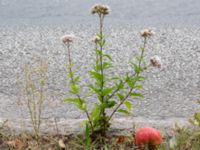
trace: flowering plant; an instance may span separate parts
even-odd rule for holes
[[[68,54],[68,73],[70,85],[70,93],[74,95],[74,97],[64,99],[65,102],[70,102],[74,103],[77,107],[85,113],[87,117],[87,132],[89,128],[91,137],[94,137],[96,134],[100,135],[105,136],[110,126],[110,122],[116,112],[127,114],[131,111],[132,107],[132,103],[128,99],[131,97],[138,97],[143,98],[142,94],[137,92],[137,90],[143,88],[142,83],[145,77],[141,74],[151,66],[160,68],[161,66],[160,58],[157,56],[151,58],[150,63],[146,63],[145,58],[145,52],[148,40],[155,33],[149,29],[142,30],[140,34],[143,40],[143,44],[140,48],[140,55],[136,56],[135,62],[130,62],[133,69],[132,71],[125,74],[124,77],[112,77],[107,74],[107,70],[114,66],[112,64],[112,59],[109,54],[104,52],[104,48],[106,43],[106,39],[103,31],[104,27],[103,25],[105,17],[110,13],[110,9],[107,5],[103,5],[97,4],[92,7],[91,14],[97,14],[99,18],[99,31],[94,38],[93,41],[95,44],[95,63],[93,69],[89,71],[90,77],[93,79],[94,83],[89,84],[88,87],[97,95],[98,99],[93,108],[91,112],[89,112],[86,100],[80,96],[80,88],[78,82],[80,77],[74,74],[73,67],[72,59],[70,51],[71,51],[71,47],[70,47],[73,42],[73,35],[64,35],[61,39],[65,46],[67,50]],[[111,113],[107,113],[107,109],[111,109]],[[127,109],[122,109],[123,104]]]

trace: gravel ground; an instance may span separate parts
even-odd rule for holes
[[[47,118],[51,117],[72,119],[85,117],[82,113],[76,110],[74,106],[68,103],[62,103],[63,98],[68,96],[67,89],[68,84],[66,78],[65,66],[66,62],[66,53],[60,41],[60,37],[66,33],[73,33],[77,36],[73,48],[73,58],[77,68],[77,74],[81,75],[83,80],[81,86],[89,82],[87,71],[91,68],[93,49],[89,40],[95,32],[95,27],[91,25],[78,25],[76,26],[23,26],[1,27],[0,30],[0,104],[0,114],[1,118],[16,119],[28,117],[26,111],[22,106],[18,106],[17,102],[20,96],[20,82],[23,78],[23,67],[25,63],[29,63],[33,64],[37,61],[36,57],[40,57],[48,62],[49,66],[47,92],[47,101],[46,101],[44,117]],[[142,100],[130,99],[134,102],[133,116],[158,119],[175,118],[175,117],[182,118],[189,117],[200,108],[195,102],[200,98],[200,28],[197,26],[184,27],[174,26],[160,26],[152,28],[156,31],[156,35],[149,41],[146,57],[149,58],[153,55],[158,55],[162,58],[163,66],[162,70],[154,69],[148,72],[144,92],[146,97]],[[127,25],[120,25],[114,26],[110,25],[106,30],[106,34],[108,38],[107,47],[113,58],[114,64],[118,66],[110,73],[123,75],[125,71],[131,69],[128,63],[133,57],[141,43],[141,39],[138,34],[142,27]],[[89,96],[88,103],[91,104],[95,101],[93,98]],[[84,87],[83,94],[87,90]]]

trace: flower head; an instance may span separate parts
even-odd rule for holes
[[[155,33],[153,30],[149,29],[145,29],[141,31],[140,30],[140,35],[145,38],[153,36]]]
[[[160,57],[156,55],[157,56],[153,56],[150,60],[151,65],[158,68],[162,68],[160,67],[162,66]]]
[[[101,40],[99,36],[95,36],[90,40],[96,44]]]
[[[136,132],[134,139],[135,137],[135,141],[136,145],[142,146],[140,145],[146,145],[150,144],[156,146],[156,145],[160,145],[162,142],[162,138],[160,133],[157,129],[146,127],[148,128],[142,128],[137,131]]]
[[[69,35],[65,35],[61,37],[61,41],[65,44],[67,44],[72,43],[75,37],[73,34],[67,34]]]
[[[110,7],[106,5],[99,4],[95,4],[97,5],[92,6],[91,11],[92,14],[97,14],[95,13],[100,14],[106,15],[109,14],[110,10]]]

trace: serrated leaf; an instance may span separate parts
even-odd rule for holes
[[[142,95],[143,94],[132,92],[134,93],[129,94],[132,96],[143,98],[145,97]]]
[[[132,108],[132,103],[128,101],[125,101],[124,103],[128,110],[130,111]]]
[[[117,112],[125,114],[129,114],[130,113],[126,110],[124,109],[121,109],[117,110]]]

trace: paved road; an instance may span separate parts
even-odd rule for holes
[[[89,8],[94,4],[98,2],[108,4],[112,9],[111,17],[108,22],[110,24],[122,24],[126,23],[142,25],[141,24],[153,25],[164,24],[177,24],[181,25],[200,24],[200,0],[175,0],[171,1],[167,0],[50,0],[52,1],[46,0],[0,0],[0,24],[59,24],[72,24],[76,23],[80,24],[85,23],[93,23],[93,17],[89,13]]]
[[[174,0],[172,4],[167,0],[109,0],[103,1],[112,7],[112,12],[106,20],[106,23],[110,26],[106,29],[109,40],[108,45],[114,59],[114,63],[120,67],[112,73],[124,74],[128,67],[128,62],[141,42],[137,32],[142,29],[145,25],[154,27],[157,33],[150,43],[147,56],[160,55],[163,60],[164,67],[162,71],[154,70],[149,72],[145,90],[145,99],[141,101],[133,100],[134,105],[133,116],[156,118],[185,117],[189,117],[200,108],[196,105],[196,101],[200,98],[200,11],[200,0]],[[65,53],[63,48],[60,43],[60,38],[63,34],[72,32],[78,36],[74,47],[74,55],[79,74],[83,75],[84,81],[80,84],[88,83],[87,70],[90,68],[92,51],[88,41],[95,31],[96,17],[89,15],[88,9],[97,1],[93,0],[39,0],[1,0],[0,3],[0,98],[0,118],[19,119],[20,114],[23,113],[23,118],[27,118],[27,113],[23,108],[20,112],[16,103],[20,92],[20,87],[17,82],[22,79],[23,63],[33,63],[33,56],[39,56],[45,58],[49,63],[49,71],[48,96],[51,101],[49,109],[46,108],[45,117],[78,118],[85,117],[78,111],[77,111],[69,104],[62,103],[62,99],[67,96],[66,91],[67,88],[65,66]],[[92,103],[94,100],[91,96],[88,103]]]

